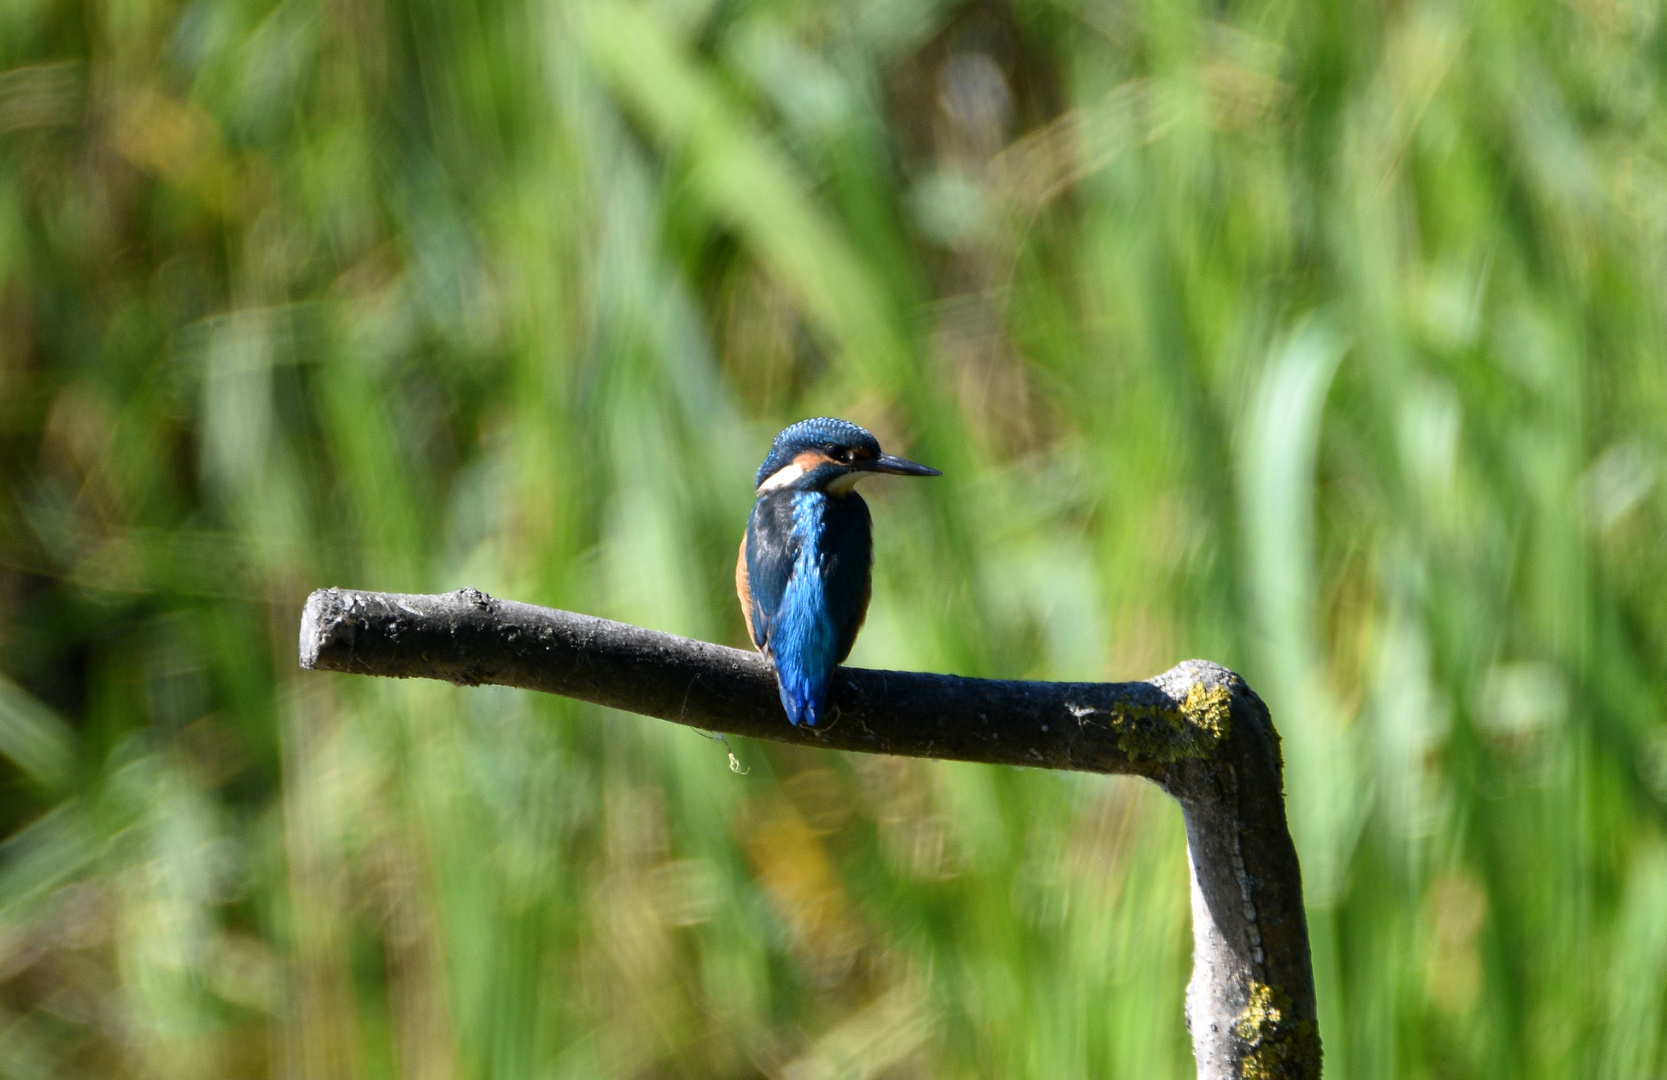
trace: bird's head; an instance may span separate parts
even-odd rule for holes
[[[756,485],[759,495],[782,489],[822,491],[837,495],[848,494],[859,480],[876,472],[912,476],[940,476],[939,471],[897,456],[883,453],[876,438],[864,428],[844,420],[823,417],[804,420],[789,426],[776,436],[770,452],[758,471]]]

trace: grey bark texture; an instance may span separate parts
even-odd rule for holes
[[[468,588],[443,595],[408,595],[325,589],[309,596],[299,629],[301,667],[380,676],[433,678],[463,685],[496,684],[549,692],[712,731],[828,749],[1143,776],[1181,803],[1188,837],[1195,961],[1185,1007],[1200,1080],[1320,1077],[1321,1056],[1300,870],[1285,818],[1279,741],[1265,705],[1235,673],[1207,661],[1190,660],[1148,681],[1112,684],[1025,682],[840,667],[830,695],[830,721],[818,729],[794,728],[784,718],[769,663],[751,653],[584,615],[501,600]]]

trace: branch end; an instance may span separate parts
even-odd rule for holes
[[[299,664],[302,669],[313,670],[320,668],[320,659],[334,638],[346,632],[351,634],[351,622],[344,617],[343,591],[335,588],[313,590],[304,606],[299,629]]]

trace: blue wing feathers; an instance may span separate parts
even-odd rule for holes
[[[741,600],[752,607],[749,623],[755,642],[774,664],[783,706],[791,723],[815,726],[822,719],[833,670],[849,653],[865,613],[871,562],[870,517],[865,503],[855,495],[833,497],[814,491],[784,491],[760,497],[754,509],[744,549],[745,579]]]
[[[751,624],[755,645],[770,655],[771,628],[779,610],[798,555],[799,542],[794,534],[790,499],[774,495],[757,500],[748,526],[744,550],[744,558],[750,595],[742,599],[751,605]]]

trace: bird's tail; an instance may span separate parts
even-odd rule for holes
[[[801,722],[807,726],[815,727],[824,714],[829,679],[825,676],[818,678],[777,669],[780,699],[790,723],[797,727]]]

